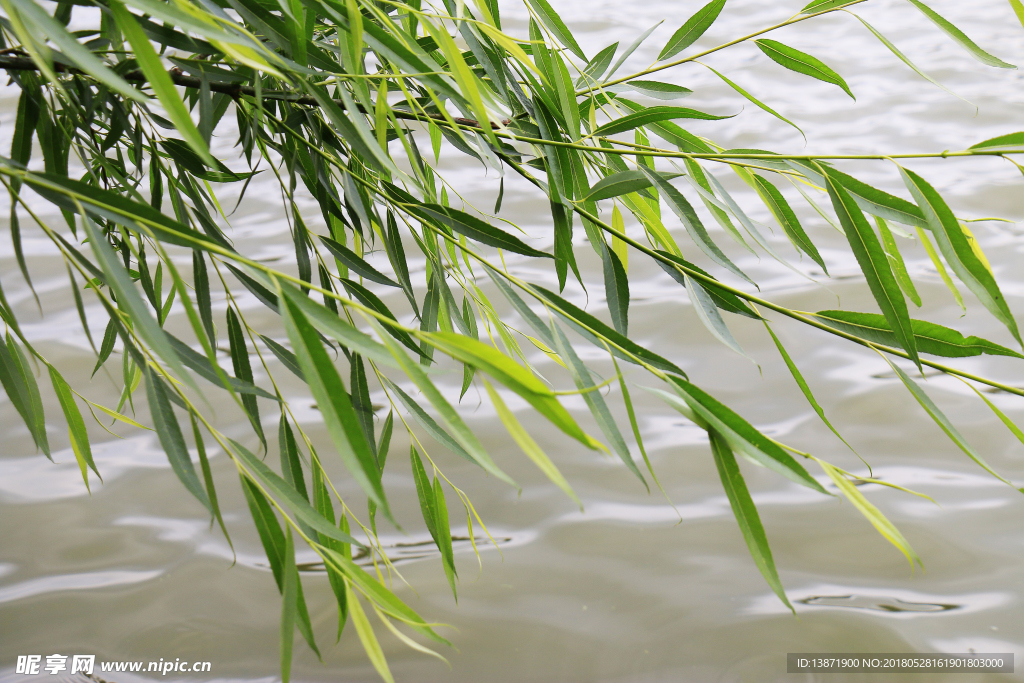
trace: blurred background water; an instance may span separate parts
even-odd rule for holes
[[[970,462],[922,412],[880,357],[781,318],[775,327],[839,430],[883,479],[927,493],[937,504],[874,485],[861,489],[901,530],[926,563],[917,573],[849,504],[810,492],[761,469],[743,465],[798,618],[791,615],[764,584],[748,554],[724,496],[703,433],[646,392],[633,390],[648,451],[675,509],[656,493],[648,495],[620,463],[580,449],[512,402],[586,504],[582,513],[512,445],[488,402],[472,389],[464,401],[469,421],[501,466],[524,486],[521,495],[446,453],[437,454],[446,474],[469,493],[502,551],[480,544],[482,573],[453,506],[460,598],[456,607],[419,515],[402,439],[397,433],[385,480],[406,535],[381,528],[409,588],[396,583],[399,594],[427,619],[452,625],[451,669],[380,634],[399,681],[634,681],[923,680],[912,675],[786,675],[786,652],[1014,652],[1023,663],[1024,499]],[[99,660],[209,660],[213,670],[194,679],[268,681],[278,676],[279,597],[227,457],[215,453],[212,462],[238,559],[173,475],[153,435],[138,433],[119,441],[96,430],[95,459],[105,480],[87,494],[61,426],[50,429],[57,465],[40,455],[6,396],[0,411],[0,681],[25,681],[12,671],[17,654],[94,653]],[[835,88],[783,70],[747,44],[708,57],[706,61],[801,126],[810,141],[749,104],[702,66],[690,64],[654,76],[695,90],[686,106],[739,117],[691,126],[723,146],[815,153],[929,152],[960,148],[1021,128],[1022,72],[983,68],[906,2],[875,0],[855,8],[922,68],[973,104],[954,98],[911,73],[852,17],[838,14],[785,29],[771,36],[816,55],[846,77],[857,101]],[[733,316],[728,323],[757,366],[716,343],[699,322],[682,290],[656,267],[633,255],[631,334],[686,369],[692,379],[770,435],[860,474],[867,468],[813,416],[760,325]],[[26,248],[45,318],[20,279],[9,240],[0,237],[0,276],[31,340],[95,401],[116,406],[117,390],[104,372],[88,381],[94,359],[79,327],[58,255],[39,232],[27,231]],[[799,212],[829,266],[831,280],[795,255],[779,233],[772,241],[807,277],[735,249],[720,230],[714,236],[771,300],[801,310],[876,310],[843,237],[811,211]],[[614,40],[625,46],[653,23],[666,20],[619,73],[642,69],[654,60],[663,42],[702,2],[619,3],[608,0],[560,0],[555,4],[590,55]],[[908,163],[941,190],[961,217],[1022,219],[1022,176],[997,158]],[[333,647],[336,615],[326,578],[312,569],[302,577],[325,663],[297,642],[293,678],[300,681],[368,681],[376,678],[351,630]],[[1024,480],[1024,449],[967,387],[955,380],[935,377],[924,385],[977,450],[999,471],[1019,484]],[[233,219],[232,237],[249,254],[286,265],[292,248],[273,180],[256,180]],[[916,316],[961,328],[1010,346],[1009,335],[971,296],[963,316],[920,246],[904,240],[907,263],[925,303]],[[1024,31],[1004,0],[936,1],[932,5],[993,53],[1012,63],[1024,63]],[[1017,223],[972,223],[1014,311],[1024,311],[1021,229]],[[733,0],[697,47],[708,47],[785,19],[803,4]],[[502,212],[542,240],[551,232],[545,206],[527,184],[508,176]],[[448,151],[439,166],[467,200],[489,206],[499,178]],[[604,317],[600,264],[585,243],[578,250],[590,294],[570,285],[566,295]],[[957,366],[1010,383],[1022,381],[1021,361],[981,357],[957,362]],[[901,193],[893,164],[875,161],[841,166],[869,182]],[[726,169],[713,169],[755,219],[770,223],[769,215]],[[318,415],[298,385],[284,384],[306,429],[322,438]],[[0,136],[8,146],[19,90],[0,89]],[[503,2],[505,29],[525,36],[527,16],[522,7]],[[218,423],[230,435],[249,439],[243,418],[218,406]],[[272,315],[251,298],[239,298],[251,324],[274,325]],[[993,392],[987,396],[1014,419],[1024,419],[1022,399]],[[546,285],[554,276],[527,263],[509,262],[515,273]],[[214,151],[222,158],[234,158],[229,126]],[[54,209],[25,193],[46,219],[60,220]],[[588,426],[582,399],[565,403]],[[460,372],[440,378],[457,395]],[[90,309],[95,334],[102,334],[103,314]],[[533,360],[543,373],[555,367],[539,353]],[[610,371],[599,353],[588,356],[599,371]],[[342,492],[361,500],[337,470]],[[978,681],[1013,680],[1014,676],[974,675]],[[58,402],[48,397],[47,415],[59,416]],[[177,309],[168,325],[187,326]],[[952,673],[927,680],[963,680]],[[118,673],[115,683],[139,679]]]

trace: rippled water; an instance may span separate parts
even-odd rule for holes
[[[744,468],[799,619],[790,615],[764,584],[746,552],[701,432],[641,390],[635,392],[652,460],[675,507],[644,491],[620,464],[578,449],[543,423],[532,424],[586,505],[582,514],[511,446],[490,406],[469,393],[470,422],[505,470],[525,486],[520,496],[458,460],[441,457],[446,472],[469,492],[502,549],[482,547],[481,575],[464,529],[456,528],[461,601],[455,607],[427,533],[417,528],[412,478],[397,455],[385,476],[398,515],[411,531],[386,537],[410,585],[399,593],[428,619],[452,624],[451,670],[384,637],[384,648],[399,681],[714,681],[817,680],[785,674],[785,652],[1013,652],[1024,655],[1022,495],[981,472],[932,425],[880,359],[826,335],[779,321],[777,329],[841,433],[875,466],[875,476],[928,493],[938,504],[872,485],[862,490],[899,526],[926,563],[917,574],[847,503],[813,494],[761,469]],[[69,448],[55,453],[56,466],[37,453],[11,404],[0,400],[0,681],[27,680],[12,673],[16,654],[93,653],[101,660],[209,659],[214,680],[274,680],[280,600],[226,458],[212,458],[238,559],[179,485],[152,436],[99,442],[94,453],[105,482],[87,495]],[[804,128],[810,152],[941,151],[1021,128],[1022,72],[985,69],[936,31],[908,2],[873,0],[861,13],[923,68],[979,107],[978,111],[914,76],[850,17],[831,17],[781,31],[778,39],[816,54],[846,76],[858,100],[769,64],[753,46],[739,46],[707,60]],[[775,437],[860,473],[864,466],[813,417],[760,327],[740,318],[729,321],[737,338],[761,369],[716,344],[698,321],[682,291],[654,266],[633,259],[632,333],[683,367],[694,380]],[[117,403],[114,385],[101,375],[88,384],[91,356],[69,303],[59,261],[44,239],[29,238],[26,245],[47,317],[39,321],[6,239],[0,239],[0,274],[33,342],[96,400]],[[822,287],[772,262],[732,253],[774,301],[796,308],[875,310],[842,238],[813,214],[802,213],[834,277]],[[661,18],[669,19],[626,65],[642,68],[656,57],[657,47],[701,3],[564,1],[556,3],[589,53],[617,39],[625,44]],[[1021,218],[1024,203],[1020,174],[1004,161],[974,158],[910,164],[943,190],[961,216]],[[296,680],[373,680],[374,675],[351,634],[331,648],[336,619],[329,588],[307,552],[304,584],[326,664],[298,645],[294,670]],[[1019,483],[1024,482],[1023,449],[966,387],[950,378],[929,380],[930,393],[992,466]],[[1024,32],[1003,0],[935,1],[936,8],[1006,61],[1024,63]],[[965,320],[920,249],[906,252],[925,305],[920,317],[965,327],[1006,344],[1008,336],[972,299]],[[253,185],[235,223],[235,238],[260,259],[288,259],[287,226],[277,206]],[[692,127],[727,147],[804,150],[802,138],[748,104],[737,118]],[[973,224],[1016,312],[1024,312],[1021,229],[1013,223]],[[802,4],[735,0],[699,45],[710,46],[785,18]],[[657,76],[697,90],[687,104],[718,113],[736,113],[745,103],[706,69],[691,64]],[[548,219],[525,184],[508,177],[504,205],[509,217],[542,235]],[[469,199],[490,203],[498,181],[451,159],[441,165]],[[961,361],[959,366],[1009,382],[1021,382],[1020,363],[986,357]],[[895,188],[899,180],[891,164],[849,165],[867,181]],[[0,89],[0,134],[9,139],[17,93]],[[758,219],[769,220],[724,170],[720,176]],[[1010,416],[1024,421],[1021,399],[989,394]],[[525,31],[523,11],[508,6],[504,21],[512,31]],[[600,283],[599,265],[581,248],[588,282]],[[246,434],[236,415],[220,413],[228,433]],[[254,322],[271,323],[255,301],[242,299]],[[319,432],[316,411],[298,411],[308,429]],[[551,275],[520,266],[519,273],[541,283]],[[857,675],[849,680],[901,680],[900,676]],[[581,289],[566,289],[581,305],[588,302]],[[602,310],[595,285],[588,305]],[[584,404],[566,401],[585,420]],[[64,433],[50,431],[56,448]]]

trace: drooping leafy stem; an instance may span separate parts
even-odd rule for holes
[[[677,29],[651,68],[620,78],[614,73],[652,31],[623,50],[608,45],[590,60],[548,0],[527,0],[529,39],[505,32],[494,2],[427,7],[390,0],[215,1],[99,0],[98,38],[84,45],[66,29],[75,6],[60,2],[51,13],[30,0],[2,0],[0,63],[21,89],[10,159],[0,157],[0,178],[12,198],[11,239],[25,283],[32,288],[19,212],[33,220],[109,318],[97,348],[79,292],[75,304],[100,369],[120,353],[124,383],[117,411],[85,399],[31,343],[0,285],[0,315],[9,331],[0,347],[0,379],[39,449],[50,456],[40,390],[26,357],[46,365],[84,478],[99,473],[76,399],[131,428],[147,428],[120,412],[144,383],[154,429],[175,474],[225,531],[203,430],[233,463],[282,596],[282,678],[289,678],[295,628],[319,655],[294,556],[296,538],[319,554],[339,611],[339,634],[349,620],[380,676],[392,680],[362,598],[391,633],[415,650],[440,656],[397,628],[393,620],[440,645],[448,643],[394,595],[390,583],[401,576],[378,535],[377,518],[402,530],[411,521],[394,519],[384,482],[395,414],[405,430],[422,517],[454,595],[458,580],[445,483],[464,506],[469,540],[478,557],[474,521],[501,552],[467,494],[444,472],[445,449],[503,482],[516,485],[488,453],[435,373],[435,365],[462,365],[461,395],[480,382],[504,425],[531,462],[576,503],[574,489],[502,396],[517,395],[580,447],[613,453],[647,486],[609,406],[616,380],[645,469],[664,492],[647,452],[620,359],[654,378],[653,394],[707,431],[713,458],[755,564],[781,600],[788,604],[763,526],[734,454],[739,453],[800,485],[826,492],[802,465],[813,460],[874,527],[911,560],[918,560],[906,539],[851,483],[867,479],[767,436],[694,383],[672,359],[676,351],[654,351],[629,337],[629,249],[657,264],[690,295],[698,318],[713,336],[743,355],[723,313],[761,320],[767,310],[877,352],[1020,396],[1024,390],[919,356],[1023,355],[998,344],[909,316],[903,295],[919,302],[908,270],[895,238],[913,226],[956,297],[955,276],[1016,336],[1016,322],[968,225],[923,177],[899,168],[913,202],[869,186],[827,162],[998,156],[1024,153],[1024,133],[1011,133],[956,152],[810,155],[727,149],[688,130],[726,117],[668,104],[691,90],[642,78],[752,40],[776,65],[852,92],[842,76],[817,57],[761,36],[865,1],[816,0],[791,19],[679,59],[728,9],[726,0],[712,0]],[[779,224],[785,237],[827,273],[826,263],[775,179],[789,180],[820,217],[846,236],[882,313],[794,310],[732,285],[686,259],[662,203],[713,265],[755,286],[702,224],[708,215],[743,249],[763,252],[797,272],[705,163],[732,170]],[[492,212],[479,210],[443,174],[437,161],[453,150],[501,174],[513,169],[549,202],[553,253],[501,214],[504,177]],[[296,258],[286,267],[272,267],[238,246],[214,185],[241,183],[236,210],[257,174],[256,184],[275,184]],[[228,392],[251,426],[260,450],[280,452],[280,473],[219,429],[209,414],[208,385]],[[958,448],[999,478],[916,382],[894,363],[899,380]],[[562,295],[571,274],[587,289],[604,285],[612,325]],[[912,0],[927,18],[985,65],[1008,68],[925,4]],[[234,111],[240,152],[231,165],[212,156],[210,144]],[[577,262],[576,219],[602,263],[603,283],[590,283]],[[305,424],[287,397],[295,380],[315,398],[325,429]],[[366,519],[327,473],[336,455],[366,498]],[[70,233],[49,226],[21,195],[28,188],[59,207]],[[580,339],[609,354],[616,373],[603,380],[574,348]],[[579,394],[608,445],[592,437],[559,400]],[[527,280],[519,265],[554,265],[559,292]],[[822,420],[825,415],[777,336],[769,333]],[[717,70],[736,93],[789,125],[791,121]],[[518,339],[526,339],[557,367],[542,376]],[[195,343],[182,341],[164,323],[184,312]],[[370,393],[380,387],[389,416],[378,430]],[[280,323],[264,327],[245,312],[260,304]],[[648,243],[627,234],[623,211],[640,223]],[[280,413],[277,446],[269,436],[267,406]],[[893,43],[868,26],[889,51],[924,76]],[[360,546],[373,576],[353,561],[352,545]],[[28,169],[34,145],[41,149],[43,172]],[[187,452],[189,435],[200,455],[201,477]],[[227,352],[217,338],[220,311],[226,321]],[[657,102],[651,106],[625,98],[626,89]],[[831,213],[812,194],[827,191]],[[985,400],[1017,437],[1015,424]],[[191,258],[192,284],[180,266]],[[194,429],[181,430],[179,411]],[[358,526],[366,544],[348,534]]]

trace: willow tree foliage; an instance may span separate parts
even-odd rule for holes
[[[527,0],[529,30],[504,29],[496,0],[66,0],[0,0],[0,65],[21,90],[9,159],[0,156],[0,179],[10,194],[10,237],[25,284],[34,276],[22,249],[23,234],[40,232],[64,259],[70,291],[100,368],[121,373],[124,391],[117,407],[99,405],[34,348],[0,288],[5,337],[0,346],[0,380],[40,451],[51,456],[42,392],[55,391],[86,486],[100,474],[92,458],[83,407],[105,428],[154,429],[181,484],[224,530],[217,490],[207,455],[213,447],[232,460],[283,599],[280,654],[287,681],[295,629],[317,651],[294,554],[302,543],[321,556],[343,627],[348,620],[382,678],[391,679],[376,636],[382,626],[417,650],[448,642],[390,590],[391,563],[376,534],[380,524],[399,526],[381,479],[388,462],[393,430],[409,430],[415,493],[454,594],[458,586],[449,517],[463,507],[470,530],[484,521],[430,451],[449,450],[504,485],[516,487],[460,416],[466,391],[477,384],[527,458],[577,503],[571,484],[505,400],[514,395],[585,449],[615,455],[644,487],[656,482],[630,395],[641,384],[707,432],[713,460],[755,565],[782,602],[789,604],[736,454],[825,496],[827,481],[913,563],[920,560],[902,535],[856,487],[868,479],[771,439],[686,377],[674,348],[650,348],[629,337],[629,261],[652,260],[673,278],[712,337],[742,355],[728,321],[739,315],[763,323],[809,404],[833,428],[766,318],[813,327],[883,355],[911,394],[960,450],[998,478],[912,376],[926,368],[1022,396],[1024,391],[932,360],[989,354],[1024,357],[1005,346],[912,317],[908,303],[921,304],[899,248],[919,240],[959,301],[962,286],[1021,343],[1016,321],[972,233],[928,180],[900,165],[901,158],[1003,156],[1024,151],[1024,133],[1011,133],[963,151],[851,157],[724,149],[686,126],[723,118],[676,104],[692,91],[651,77],[750,41],[776,66],[853,92],[828,62],[773,39],[777,29],[838,12],[872,32],[900,61],[924,76],[896,46],[854,12],[863,1],[816,0],[790,19],[701,52],[691,47],[727,8],[725,0],[711,0],[673,33],[652,68],[625,75],[621,65],[647,37],[587,55],[548,0]],[[801,254],[828,273],[813,233],[834,229],[846,237],[878,310],[798,312],[764,298],[715,239],[784,264]],[[292,237],[294,262],[273,265],[248,253],[218,192],[243,195],[255,175],[276,180]],[[504,176],[521,175],[549,200],[544,234],[530,236],[501,216]],[[495,182],[495,205],[470,206],[437,168],[441,154],[470,156]],[[604,310],[579,308],[561,295],[568,280],[581,280],[578,253],[592,248],[603,264]],[[720,180],[735,173],[763,203],[794,249],[783,255]],[[278,384],[290,372],[308,387],[330,439],[311,439]],[[842,169],[846,159],[875,160],[907,186],[902,198],[872,187]],[[908,0],[952,40],[990,68],[1015,68],[987,52],[920,0]],[[216,400],[235,402],[252,426],[248,447],[222,433],[210,416]],[[338,458],[362,494],[342,497],[322,466]],[[64,222],[49,223],[32,211],[28,189],[59,207]],[[593,418],[582,426],[559,401],[565,394],[581,394]],[[825,219],[813,231],[804,228],[790,202],[799,196]],[[795,127],[769,104],[714,71],[745,101]],[[232,159],[216,159],[209,144],[226,129],[236,137]],[[462,369],[461,392],[438,388],[438,371]],[[615,373],[605,381],[581,359],[606,354]],[[527,360],[539,350],[558,365],[544,377]],[[554,271],[558,292],[528,280],[539,269]],[[250,295],[273,313],[246,314],[236,297]],[[354,547],[376,561],[376,576],[352,561]],[[85,313],[99,304],[107,317],[102,335]],[[1024,436],[982,393],[978,394],[1019,439]],[[627,215],[642,227],[643,238],[626,233]],[[617,422],[610,407],[620,401],[629,420]],[[371,390],[386,397],[391,406],[372,406]]]

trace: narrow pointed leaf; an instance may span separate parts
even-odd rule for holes
[[[945,33],[980,62],[988,66],[999,68],[1016,69],[1015,65],[1010,64],[986,52],[960,30],[929,7],[919,0],[908,0]]]
[[[657,61],[662,61],[677,54],[691,45],[705,33],[719,16],[727,0],[713,0],[693,15],[674,33],[658,56]]]
[[[765,55],[785,68],[840,87],[845,92],[852,98],[856,100],[845,81],[841,76],[817,58],[771,39],[759,39],[754,42]]]
[[[920,365],[916,344],[905,300],[879,241],[872,228],[850,195],[840,184],[828,179],[828,190],[835,210],[859,265],[865,277],[874,298],[894,333],[899,346],[905,350],[916,364]]]

